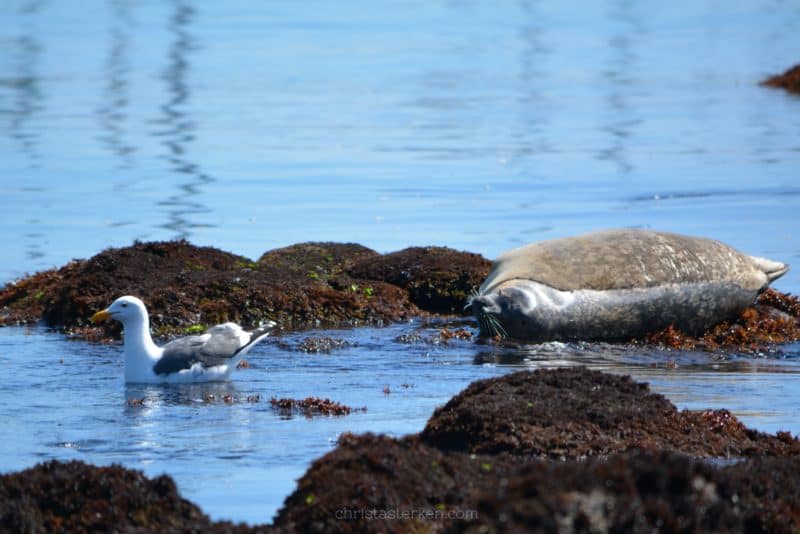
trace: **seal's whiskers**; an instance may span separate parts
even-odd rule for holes
[[[490,313],[482,312],[477,314],[477,318],[479,325],[481,335],[491,337],[499,336],[502,338],[508,337],[507,333],[497,317]]]
[[[487,314],[487,317],[492,326],[493,333],[492,334],[493,336],[500,335],[500,337],[504,338],[508,337],[506,330],[505,330],[497,317],[491,314]]]

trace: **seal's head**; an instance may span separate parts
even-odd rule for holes
[[[531,327],[531,312],[537,305],[536,294],[519,281],[514,280],[501,283],[490,290],[479,294],[471,298],[468,305],[477,319],[479,324],[481,336],[506,338],[510,336],[517,337],[513,334],[523,328],[527,329]]]

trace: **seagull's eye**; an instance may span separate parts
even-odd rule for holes
[[[127,303],[122,303],[121,306],[123,307],[127,307]]]

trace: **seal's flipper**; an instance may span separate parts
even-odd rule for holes
[[[756,256],[750,256],[758,268],[767,276],[768,284],[770,284],[775,280],[779,278],[789,271],[790,267],[788,264],[783,263]]]

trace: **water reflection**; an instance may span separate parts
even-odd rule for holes
[[[127,114],[129,85],[128,77],[131,67],[129,56],[130,50],[130,29],[132,24],[128,2],[121,0],[111,2],[112,14],[115,25],[111,32],[111,44],[108,58],[105,65],[105,72],[107,80],[102,100],[102,104],[97,113],[102,133],[98,136],[100,140],[117,160],[119,168],[128,169],[132,167],[132,157],[135,147],[125,140]]]
[[[39,260],[45,257],[45,254],[43,250],[43,245],[46,241],[46,237],[44,233],[37,231],[32,231],[24,234],[24,237],[27,242],[25,253],[27,259],[33,261]],[[41,220],[30,220],[26,222],[33,227],[41,224]]]
[[[739,374],[760,373],[794,374],[798,372],[797,364],[799,343],[774,347],[771,351],[756,355],[748,355],[729,352],[692,351],[686,350],[678,351],[656,347],[606,343],[566,343],[556,342],[537,344],[516,344],[509,342],[499,346],[483,346],[475,354],[473,363],[480,365],[489,364],[542,368],[572,366],[587,366],[597,369],[624,372],[655,372],[664,373],[708,371]]]
[[[10,40],[11,48],[8,52],[12,59],[10,72],[1,74],[9,77],[0,77],[0,123],[16,147],[21,160],[27,163],[28,168],[37,170],[40,166],[40,132],[34,124],[45,108],[45,99],[39,72],[44,48],[33,25],[43,3],[39,1],[30,1],[22,4],[19,9],[21,31],[18,36]],[[45,255],[43,251],[45,237],[41,229],[41,220],[34,218],[26,221],[27,231],[22,234],[26,259],[37,264]],[[40,188],[28,186],[22,190],[32,192],[39,192]],[[19,184],[25,181],[23,176],[16,176]]]
[[[8,125],[7,130],[10,137],[15,142],[31,168],[38,168],[41,156],[39,152],[39,135],[35,127],[31,126],[36,117],[44,108],[44,96],[41,86],[41,80],[38,73],[43,47],[32,26],[43,1],[32,1],[22,4],[19,10],[22,22],[22,31],[16,39],[12,40],[14,63],[14,72],[7,78],[0,78],[0,84],[12,94],[8,99],[9,107],[0,108],[0,116],[7,117]]]
[[[235,384],[231,382],[210,382],[206,383],[149,385],[145,384],[127,384],[125,388],[126,407],[133,413],[145,414],[155,406],[194,405],[199,404],[233,403],[241,401],[241,395]]]
[[[554,148],[551,142],[553,136],[549,135],[552,110],[552,105],[543,89],[548,75],[546,61],[553,51],[547,44],[544,36],[546,20],[542,15],[539,1],[526,0],[519,3],[519,8],[524,14],[524,22],[519,31],[519,35],[524,45],[520,55],[519,91],[520,109],[519,126],[514,135],[515,159],[535,163],[530,155],[552,152]]]
[[[173,12],[169,25],[169,30],[174,36],[174,40],[168,52],[168,65],[161,78],[167,83],[168,101],[160,107],[161,116],[154,122],[162,128],[154,132],[166,149],[165,159],[170,163],[170,170],[178,179],[178,191],[158,204],[167,210],[168,222],[160,226],[174,232],[174,238],[188,239],[194,229],[213,226],[207,223],[200,222],[201,216],[210,213],[211,209],[198,200],[203,186],[215,180],[206,174],[190,155],[190,146],[195,137],[196,124],[186,111],[191,94],[188,76],[190,69],[190,56],[197,46],[189,30],[195,14],[195,9],[183,2],[173,2]]]
[[[609,18],[621,25],[622,29],[608,38],[608,48],[610,55],[607,67],[599,72],[604,81],[600,85],[608,89],[604,98],[606,106],[605,115],[607,119],[600,129],[609,135],[603,136],[609,144],[599,152],[598,159],[614,162],[620,173],[627,174],[634,170],[629,151],[633,129],[643,122],[631,101],[631,89],[636,83],[635,70],[637,57],[635,53],[637,38],[646,33],[643,24],[641,14],[637,13],[637,3],[630,0],[622,0],[614,3]]]

